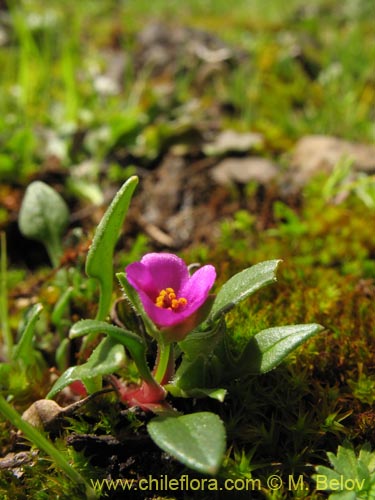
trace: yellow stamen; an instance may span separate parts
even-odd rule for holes
[[[177,298],[176,294],[173,288],[167,287],[169,288],[163,289],[160,291],[158,296],[155,300],[155,305],[158,307],[168,309],[176,312],[182,308],[187,305],[187,299],[182,297],[181,298]]]

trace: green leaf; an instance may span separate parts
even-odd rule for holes
[[[163,387],[174,397],[189,398],[198,398],[209,397],[223,403],[227,393],[227,390],[222,388],[196,388],[185,390],[181,388],[176,385],[168,384]]]
[[[271,370],[281,363],[285,357],[310,337],[320,332],[325,328],[318,324],[302,324],[300,325],[292,325],[270,328],[257,333],[249,342],[242,353],[239,359],[233,361],[233,367],[241,372],[254,373],[265,373]]]
[[[136,364],[140,375],[144,380],[150,383],[156,383],[153,378],[146,361],[146,346],[142,338],[134,333],[119,327],[101,321],[93,320],[81,320],[72,327],[69,334],[70,338],[74,338],[95,333],[103,333],[111,337],[113,340],[127,348]]]
[[[86,363],[68,368],[60,377],[47,395],[47,399],[52,398],[61,390],[68,385],[77,380],[85,381],[86,380],[90,381],[96,377],[110,374],[118,370],[125,362],[125,354],[123,346],[109,337],[103,339],[90,356]]]
[[[356,495],[355,491],[349,490],[344,490],[342,491],[338,491],[330,494],[328,498],[330,499],[328,500],[358,500],[359,497]]]
[[[101,291],[99,307],[96,319],[101,320],[105,320],[110,308],[113,283],[113,256],[120,230],[125,218],[133,193],[138,183],[138,177],[132,176],[125,182],[117,193],[111,204],[107,210],[97,228],[87,257],[86,266],[86,272],[89,277],[96,278],[99,282]]]
[[[332,452],[328,452],[327,455],[331,463],[334,468],[338,473],[346,478],[351,478],[355,472],[357,467],[357,458],[355,453],[352,447],[348,444],[343,446],[338,447],[337,457]]]
[[[350,442],[345,441],[342,446],[338,447],[337,455],[331,452],[327,452],[327,456],[333,469],[320,465],[315,467],[317,474],[312,476],[320,490],[330,490],[335,492],[330,494],[329,499],[334,500],[347,500],[360,498],[367,499],[372,498],[372,492],[375,486],[375,471],[373,466],[375,459],[375,452],[371,450],[369,443],[365,443],[361,448],[358,455],[355,453],[353,446]],[[337,488],[340,484],[340,489]]]
[[[103,203],[103,194],[99,185],[95,181],[91,181],[87,178],[82,178],[77,175],[73,175],[67,178],[66,185],[70,192],[76,196],[80,198],[85,198],[91,203],[98,206]]]
[[[238,273],[228,280],[222,287],[217,295],[211,311],[210,318],[214,320],[227,311],[259,289],[271,283],[276,281],[276,277],[275,272],[281,260],[271,260],[259,263]]]
[[[210,474],[216,474],[220,467],[226,447],[226,437],[224,425],[220,418],[215,414],[207,412],[202,412],[180,416],[174,416],[158,417],[152,420],[147,426],[149,434],[155,443],[162,449],[190,468],[201,473]]]
[[[69,365],[68,359],[69,360],[70,347],[70,343],[68,338],[64,338],[60,343],[56,350],[55,356],[56,364],[59,370],[59,371],[63,371],[67,369]]]
[[[198,356],[191,360],[184,356],[173,378],[172,384],[182,390],[187,392],[199,387],[209,387],[211,379],[210,374],[210,359],[202,355],[203,356]]]
[[[227,390],[223,388],[196,388],[190,392],[189,397],[193,397],[197,398],[204,397],[209,397],[216,400],[220,402],[223,402],[226,396],[227,392]]]
[[[126,276],[124,272],[116,273],[116,276],[122,288],[124,294],[127,299],[130,303],[135,312],[139,315],[143,322],[149,335],[158,338],[158,332],[155,326],[146,313],[141,302],[138,294],[128,281]]]
[[[222,377],[223,367],[220,356],[217,356],[217,351],[221,352],[223,349],[225,329],[225,322],[222,320],[210,325],[213,328],[203,331],[193,331],[182,341],[177,344],[184,354],[181,362],[177,370],[169,387],[174,387],[171,391],[172,395],[179,391],[182,397],[201,397],[208,394],[204,394],[204,391],[210,391],[217,387]],[[196,391],[200,391],[199,396]]]
[[[37,321],[43,308],[41,304],[35,304],[28,313],[28,320],[19,342],[14,348],[12,356],[13,361],[17,361],[21,360],[25,365],[29,365],[33,363],[34,359],[33,339],[35,327]]]
[[[322,477],[324,475],[327,480],[327,482],[336,481],[340,481],[341,475],[337,472],[328,468],[329,467],[323,466],[317,466],[316,469]],[[313,478],[314,480],[314,475]]]
[[[52,188],[43,182],[39,181],[35,181],[30,184],[26,190],[19,214],[19,227],[22,234],[26,237],[40,241],[45,245],[53,266],[57,266],[62,253],[61,237],[68,225],[69,221],[69,210],[63,198]]]
[[[200,355],[204,354],[211,355],[216,347],[223,339],[225,332],[225,326],[223,321],[214,324],[212,328],[202,331],[193,331],[182,341],[177,344],[189,359],[193,359]]]
[[[359,458],[363,464],[367,466],[370,471],[371,469],[374,473],[374,481],[375,479],[375,452],[371,452],[371,448],[369,443],[365,443],[362,447],[359,454]]]
[[[74,288],[68,286],[62,294],[55,305],[51,317],[51,321],[55,326],[59,327],[64,314],[65,314],[69,306],[69,303],[74,292]]]

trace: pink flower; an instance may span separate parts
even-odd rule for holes
[[[158,328],[169,333],[168,340],[180,340],[203,320],[207,313],[207,309],[212,303],[209,294],[216,278],[215,268],[211,265],[206,265],[200,268],[191,276],[184,261],[175,255],[167,253],[151,253],[144,256],[141,261],[130,264],[126,268],[127,279],[139,295],[145,311]]]

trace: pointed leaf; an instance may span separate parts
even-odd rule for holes
[[[72,327],[69,334],[70,338],[75,338],[86,335],[101,333],[106,334],[119,344],[121,344],[127,348],[136,364],[141,377],[146,381],[151,383],[155,383],[146,361],[146,346],[142,338],[134,333],[102,321],[94,320],[81,320]]]
[[[375,451],[371,451],[371,448],[370,443],[366,442],[362,447],[359,454],[359,458],[363,464],[364,463],[367,466],[369,470],[373,470],[375,473]]]
[[[245,348],[239,359],[234,361],[234,369],[240,371],[245,371],[249,373],[266,373],[282,362],[285,357],[310,337],[320,332],[324,329],[321,325],[315,324],[303,324],[299,325],[291,325],[271,328],[261,331],[252,338]]]
[[[326,478],[328,483],[332,481],[340,481],[341,475],[337,472],[325,466],[318,466],[317,465],[316,470],[319,474],[319,475],[327,477]],[[317,478],[315,477],[317,476],[312,476],[313,479]],[[328,489],[328,488],[329,487],[325,488]]]
[[[35,304],[28,313],[28,320],[19,342],[14,348],[12,356],[13,361],[22,360],[25,365],[33,364],[34,358],[33,353],[35,352],[33,348],[33,341],[35,326],[38,319],[43,308],[41,304]]]
[[[375,458],[375,453],[371,451],[370,443],[365,443],[361,448],[358,456],[354,450],[353,444],[345,440],[343,446],[338,447],[337,455],[331,452],[327,452],[327,456],[333,469],[320,465],[315,467],[317,474],[311,477],[318,483],[319,476],[325,476],[325,490],[336,490],[337,492],[331,494],[329,498],[345,499],[370,498],[375,479],[374,470],[369,464],[371,461],[371,454]],[[336,486],[344,481],[341,489],[331,487],[334,481]],[[347,488],[344,484],[346,480],[350,480],[350,488]],[[363,457],[368,464],[366,465],[362,460]]]
[[[119,327],[110,324],[103,321],[93,320],[88,319],[86,320],[80,320],[72,326],[69,333],[69,337],[72,339],[78,338],[93,333],[104,333],[113,337],[120,343],[129,349],[130,353],[139,352],[143,353],[145,349],[145,345],[143,340],[141,337],[134,333]]]
[[[108,314],[111,302],[111,298],[113,282],[113,256],[119,233],[127,212],[133,193],[138,182],[138,178],[132,175],[123,185],[117,193],[102,219],[97,228],[87,257],[86,266],[86,272],[89,277],[95,278],[99,281],[101,290],[99,309],[97,315],[97,319],[104,320]]]
[[[272,260],[259,263],[238,273],[228,280],[222,287],[217,295],[211,311],[210,318],[214,320],[218,318],[222,314],[228,311],[235,305],[246,298],[259,289],[271,283],[276,281],[276,270],[281,260]]]
[[[172,384],[180,389],[187,391],[193,390],[195,388],[200,386],[207,387],[209,386],[209,375],[210,361],[203,356],[198,356],[191,360],[184,356],[173,378]]]
[[[56,382],[46,397],[49,399],[53,397],[66,386],[77,380],[83,381],[92,379],[96,377],[113,373],[125,364],[125,354],[123,346],[109,337],[103,339],[90,356],[86,363],[68,368],[60,377]]]
[[[200,398],[209,397],[223,403],[227,393],[227,390],[222,388],[197,388],[185,390],[175,385],[171,384],[168,384],[163,387],[174,397],[189,398]]]
[[[339,446],[336,457],[333,453],[330,453],[329,458],[330,462],[336,471],[346,478],[352,478],[356,476],[357,459],[356,454],[352,446],[349,442],[345,442],[344,446]]]
[[[225,333],[225,325],[223,321],[214,324],[213,327],[208,330],[200,331],[193,331],[182,341],[177,344],[189,359],[193,359],[202,354],[211,356],[218,343],[222,341]]]
[[[152,420],[147,426],[149,434],[155,443],[162,449],[190,468],[201,473],[212,474],[217,473],[222,461],[226,445],[226,437],[224,425],[220,418],[215,414],[207,412],[202,412],[180,416],[174,416],[158,417]]]
[[[125,296],[128,300],[136,312],[141,318],[146,328],[148,333],[152,336],[157,336],[157,332],[155,326],[149,317],[146,313],[144,309],[138,294],[134,288],[129,283],[124,272],[116,273],[116,276],[123,290]]]

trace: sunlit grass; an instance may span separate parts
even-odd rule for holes
[[[366,2],[350,0],[343,3],[330,0],[321,0],[308,7],[301,0],[257,2],[253,0],[239,0],[235,8],[223,1],[167,2],[160,0],[150,3],[142,0],[123,2],[65,2],[31,0],[10,4],[9,22],[13,29],[9,44],[2,48],[0,88],[2,94],[0,127],[5,143],[0,160],[0,171],[29,174],[40,161],[40,148],[34,132],[37,127],[50,127],[61,135],[72,133],[80,127],[89,129],[99,123],[107,124],[126,116],[136,88],[137,104],[153,89],[153,81],[147,73],[135,74],[131,52],[138,32],[152,20],[164,21],[173,30],[173,25],[190,26],[209,31],[229,44],[235,52],[242,51],[243,56],[237,68],[217,77],[202,88],[198,88],[193,73],[179,76],[174,83],[176,100],[187,102],[198,95],[204,106],[217,101],[234,106],[234,115],[224,120],[223,126],[261,131],[276,151],[288,149],[298,137],[311,133],[335,135],[362,141],[372,141],[374,131],[372,127],[375,91],[372,73],[375,50]],[[129,58],[119,92],[112,96],[99,96],[94,79],[106,68],[105,52],[114,44],[125,52]],[[138,111],[141,123],[145,123],[142,113],[154,120],[156,104],[147,97]],[[75,159],[67,157],[67,165]]]

